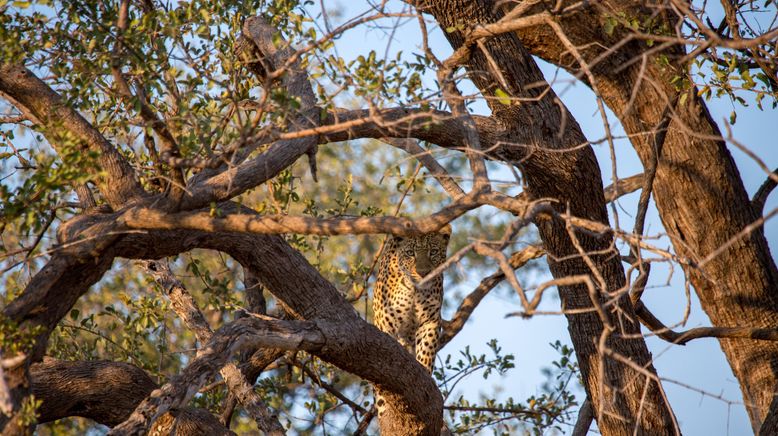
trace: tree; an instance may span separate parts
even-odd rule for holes
[[[762,211],[778,176],[763,165],[768,180],[750,200],[726,144],[740,145],[711,119],[704,102],[712,97],[775,107],[778,94],[775,53],[778,30],[758,17],[775,13],[775,3],[722,2],[723,20],[714,25],[709,5],[670,0],[655,2],[517,2],[437,0],[372,5],[369,11],[334,28],[328,13],[298,2],[165,2],[123,0],[116,2],[0,2],[0,93],[6,104],[3,159],[18,168],[1,185],[5,268],[0,398],[3,434],[23,434],[39,423],[80,415],[112,427],[111,434],[141,434],[151,430],[225,434],[251,424],[272,435],[285,432],[277,412],[308,408],[319,424],[329,418],[363,433],[373,420],[365,380],[381,391],[388,409],[378,422],[383,434],[439,434],[446,407],[453,431],[525,423],[537,432],[567,422],[578,403],[566,385],[578,373],[586,394],[574,431],[583,435],[594,419],[602,434],[674,434],[680,431],[643,337],[647,331],[679,345],[705,336],[718,338],[742,390],[754,431],[769,435],[778,431],[776,392],[778,274],[761,227],[776,211]],[[416,235],[437,230],[455,220],[456,237],[447,268],[458,265],[483,278],[443,328],[446,340],[457,334],[482,298],[503,280],[510,284],[523,317],[535,314],[547,288],[557,287],[577,363],[561,344],[560,381],[544,397],[503,404],[444,403],[439,387],[399,344],[367,323],[366,292],[379,247],[379,238],[356,239],[356,235]],[[532,55],[565,69],[593,89],[612,148],[606,106],[618,117],[645,171],[604,189],[599,164],[581,128],[545,80]],[[680,264],[714,327],[677,332],[665,326],[641,301],[652,262]],[[336,40],[355,28],[411,18],[422,32],[418,54],[382,58],[373,49],[349,63],[338,55]],[[494,342],[492,359],[463,352],[459,362],[443,358],[435,375],[440,382],[478,370],[503,373],[514,365]],[[640,188],[634,229],[624,230],[608,214],[608,203]],[[553,278],[529,293],[514,271],[544,253]],[[652,195],[673,249],[652,246],[643,223]],[[454,51],[440,60],[428,46],[428,26],[438,24]],[[274,364],[286,379],[254,384],[261,373]],[[504,190],[489,173],[513,171],[516,184]],[[542,247],[515,248],[520,236],[537,234]],[[300,381],[318,390],[311,398],[294,387]],[[498,219],[484,219],[486,206],[502,211]],[[487,104],[489,115],[476,115],[473,103]],[[396,180],[395,190],[375,182],[378,177]],[[477,89],[476,97],[462,93],[469,83]],[[84,429],[83,421],[58,424]]]

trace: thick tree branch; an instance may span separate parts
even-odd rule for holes
[[[13,412],[20,410],[22,400],[29,394],[29,365],[33,362],[41,359],[45,351],[50,333],[61,319],[68,313],[79,297],[109,269],[113,259],[113,255],[101,256],[90,255],[88,250],[80,252],[74,247],[56,253],[47,264],[32,278],[22,294],[3,309],[2,315],[18,324],[21,330],[31,333],[36,331],[34,347],[24,356],[23,362],[5,371],[4,376],[9,392]],[[0,427],[5,435],[25,434],[28,430],[20,422],[16,414],[9,416],[2,414],[0,418]],[[114,240],[110,236],[103,239]],[[89,247],[91,243],[83,245]]]
[[[557,215],[568,207],[570,215],[606,225],[608,221],[599,168],[594,155],[578,125],[545,82],[538,67],[513,33],[496,34],[491,26],[501,20],[503,15],[495,2],[487,0],[426,0],[416,3],[433,16],[442,28],[455,30],[444,33],[455,50],[478,39],[478,31],[484,34],[478,50],[473,50],[465,64],[470,78],[486,99],[494,118],[503,126],[504,142],[523,145],[505,148],[498,157],[521,168],[527,184],[529,198],[553,198]],[[564,221],[552,214],[552,219],[538,221],[538,229],[547,253],[552,274],[560,284],[559,291],[587,392],[599,415],[598,425],[603,434],[648,433],[661,434],[672,430],[674,418],[658,383],[651,382],[646,392],[634,368],[603,356],[603,347],[629,359],[637,366],[652,373],[651,356],[644,342],[623,337],[638,337],[640,330],[629,299],[620,298],[603,314],[590,311],[602,305],[599,299],[622,288],[625,282],[623,267],[609,251],[611,237],[594,237],[584,233],[577,235],[578,247],[572,242]],[[514,17],[503,22],[514,30],[521,21],[523,27],[548,22],[550,14],[533,17]],[[601,275],[607,287],[592,294],[590,274]],[[591,255],[588,264],[580,255],[579,247]],[[619,326],[620,335],[608,334],[609,326]]]
[[[118,424],[127,419],[140,402],[157,387],[151,378],[142,369],[126,363],[106,361],[63,361],[47,358],[43,362],[32,365],[30,372],[31,389],[37,400],[43,401],[39,411],[38,422],[43,423],[74,416],[84,417],[110,427]],[[200,409],[177,409],[159,419],[153,429],[158,430],[166,424],[175,422],[177,430],[176,434],[191,436],[205,434],[222,435],[233,434],[218,422],[212,414]]]
[[[301,137],[301,138],[277,141],[267,150],[255,158],[228,169],[208,179],[189,188],[182,204],[182,209],[192,209],[230,199],[270,179],[292,164],[301,156],[315,149],[317,142],[315,137]],[[289,120],[290,126],[294,131],[315,127],[319,124],[320,111],[316,104],[316,99],[305,71],[298,60],[286,67],[282,83],[290,99],[299,99],[301,113]],[[260,17],[251,17],[246,20],[243,27],[243,35],[254,43],[261,54],[272,65],[285,65],[286,61],[293,55],[293,51],[285,41],[280,43],[273,38],[277,31]]]
[[[259,376],[265,369],[269,365],[283,355],[284,351],[279,349],[267,349],[261,348],[254,351],[250,351],[242,353],[239,360],[239,368],[249,385],[253,386]],[[265,288],[251,270],[243,269],[244,281],[244,293],[246,306],[251,313],[266,314],[267,308],[267,303],[264,294]],[[225,400],[220,417],[221,422],[229,428],[235,408],[238,402],[236,395],[231,392]]]
[[[297,252],[277,236],[178,230],[128,234],[118,238],[110,234],[93,240],[100,243],[72,246],[84,248],[84,253],[71,257],[75,261],[86,255],[101,254],[84,265],[84,270],[89,276],[79,275],[79,268],[68,264],[58,271],[62,276],[56,297],[40,291],[39,286],[45,282],[47,289],[58,282],[47,283],[52,277],[46,269],[58,268],[55,262],[33,278],[31,284],[12,306],[19,319],[27,319],[31,313],[53,327],[70,309],[78,297],[100,278],[115,256],[146,259],[173,255],[196,248],[210,248],[228,253],[261,280],[263,284],[295,318],[314,320],[330,334],[327,345],[315,353],[324,360],[362,377],[383,389],[388,410],[396,416],[398,425],[416,429],[423,433],[433,434],[440,425],[442,402],[439,391],[424,369],[395,341],[363,321],[334,286],[328,282]],[[113,215],[109,214],[101,221],[87,216],[65,226],[64,234],[77,239],[80,231],[94,236],[94,228],[114,229]],[[22,367],[14,379],[23,388],[26,378]],[[354,357],[369,354],[375,357],[367,361]],[[47,333],[38,344],[45,344]],[[100,245],[110,247],[94,251]],[[19,399],[26,391],[21,389]]]
[[[444,147],[464,147],[464,142],[455,130],[461,122],[449,112],[398,107],[382,109],[340,109],[328,110],[322,117],[321,123],[314,127],[303,127],[282,132],[275,128],[267,128],[247,138],[229,145],[221,155],[208,158],[197,157],[169,159],[167,163],[172,166],[188,168],[206,168],[215,169],[229,162],[229,157],[240,150],[243,157],[260,146],[270,144],[274,142],[316,137],[318,144],[325,144],[353,139],[366,138],[380,139],[384,137],[415,138],[426,140]],[[500,127],[488,117],[473,115],[479,135],[491,143],[500,135]]]
[[[390,108],[386,109],[376,109],[338,110],[329,112],[321,124],[327,128],[319,130],[320,143],[334,142],[360,138],[414,138],[432,143],[445,148],[455,148],[464,151],[466,144],[461,134],[462,120],[449,112],[408,108]],[[528,141],[512,143],[508,131],[491,117],[471,115],[484,156],[490,159],[499,160],[502,153],[507,149],[524,148],[526,153],[530,153],[530,148],[524,144]]]
[[[607,202],[612,202],[624,195],[637,191],[643,186],[645,177],[643,173],[640,173],[626,178],[618,179],[615,183],[604,188],[604,195]]]
[[[242,232],[260,234],[286,234],[291,233],[324,235],[369,234],[385,233],[403,236],[411,236],[436,231],[468,211],[476,208],[481,204],[474,199],[475,195],[470,195],[461,198],[438,212],[423,218],[413,219],[389,216],[379,217],[358,217],[322,219],[304,216],[240,214],[227,214],[214,216],[209,212],[194,211],[169,214],[152,208],[135,208],[126,212],[122,217],[129,228],[165,230],[184,229],[231,232]]]
[[[581,406],[572,434],[572,436],[586,436],[588,433],[592,423],[594,419],[594,411],[591,402],[588,397],[587,397]]]
[[[285,350],[260,348],[253,352],[248,352],[243,354],[240,359],[239,367],[241,372],[250,385],[254,385],[259,376],[265,369],[269,365],[283,356]],[[220,421],[229,428],[235,408],[238,403],[238,399],[235,394],[230,393],[221,412]]]
[[[750,232],[741,243],[726,245],[729,240],[758,219],[721,132],[695,90],[691,88],[683,105],[678,105],[670,123],[653,185],[653,194],[661,219],[678,255],[692,260],[684,269],[712,323],[716,326],[746,325],[756,328],[771,328],[778,324],[778,294],[772,292],[778,284],[778,270],[762,232]],[[597,82],[601,96],[619,118],[644,165],[648,167],[654,154],[654,137],[644,134],[661,121],[664,108],[677,92],[673,79],[688,74],[686,62],[695,53],[687,54],[683,47],[690,41],[681,34],[655,35],[632,30],[629,26],[618,26],[612,34],[598,31],[605,17],[621,17],[653,16],[661,27],[681,31],[680,21],[685,19],[700,22],[685,2],[673,1],[673,10],[660,8],[636,0],[589,3],[573,15],[557,17],[568,38],[578,47],[586,47],[582,54]],[[740,384],[755,433],[768,415],[777,423],[778,404],[772,393],[778,385],[778,344],[737,339],[719,342]],[[581,67],[577,62],[570,63],[555,34],[544,24],[518,30],[517,34],[533,54],[578,74]],[[725,40],[703,25],[696,24],[704,35],[694,45],[739,48],[752,47],[775,35],[776,29],[751,40]],[[694,265],[713,253],[717,254],[700,269]],[[651,47],[644,43],[646,39],[669,43]],[[538,3],[531,12],[542,12],[543,5]],[[660,65],[660,59],[670,60],[670,66]],[[743,304],[744,300],[759,304]]]
[[[0,64],[0,92],[10,97],[14,105],[28,117],[39,121],[50,144],[60,153],[69,151],[62,148],[71,141],[75,139],[83,150],[88,150],[97,154],[97,162],[106,175],[95,180],[101,192],[112,207],[118,209],[128,201],[142,196],[144,192],[137,179],[135,172],[111,143],[74,109],[70,108],[60,95],[23,66]]]

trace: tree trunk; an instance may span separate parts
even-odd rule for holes
[[[546,88],[541,72],[514,34],[504,34],[483,41],[483,46],[474,47],[466,67],[470,77],[486,98],[495,117],[506,130],[505,144],[498,156],[490,156],[516,165],[523,171],[531,198],[554,198],[560,211],[568,208],[573,215],[608,224],[600,171],[592,149],[584,145],[586,140],[577,123],[569,118],[563,123],[563,114],[553,92]],[[609,333],[594,309],[584,313],[568,313],[569,330],[580,366],[586,390],[593,403],[599,428],[604,435],[643,434],[673,434],[676,427],[672,412],[655,378],[655,371],[629,299],[621,297],[606,313],[608,325],[616,329]],[[540,235],[549,254],[549,265],[555,278],[583,275],[603,276],[606,289],[601,289],[598,304],[605,300],[607,294],[625,290],[625,276],[618,254],[613,250],[611,237],[594,237],[580,233],[575,234],[584,251],[593,263],[597,271],[592,271],[570,237],[563,220],[538,222]],[[419,2],[420,8],[435,17],[455,50],[467,41],[464,33],[454,29],[469,28],[477,24],[495,22],[503,15],[487,1],[439,0]],[[585,285],[559,287],[564,311],[594,308]],[[527,102],[505,105],[496,98],[498,89],[513,98],[532,99]],[[610,352],[622,356],[645,370],[643,374],[605,354]],[[604,349],[599,343],[604,334],[607,338]]]
[[[727,327],[774,328],[778,323],[778,273],[763,232],[753,231],[728,246],[724,245],[758,217],[751,205],[737,168],[716,124],[694,88],[690,90],[674,109],[658,165],[653,191],[660,217],[678,255],[690,260],[691,265],[682,265],[713,325]],[[686,67],[661,68],[659,55],[666,55],[674,65],[685,55],[683,48],[677,46],[662,53],[646,54],[645,62],[639,59],[648,48],[643,42],[631,41],[591,69],[600,95],[619,118],[642,162],[647,165],[653,154],[652,131],[659,123],[666,105],[673,101],[676,91],[670,80],[673,75],[686,75]],[[721,339],[720,344],[741,387],[745,404],[756,433],[766,418],[778,385],[778,343],[745,339]],[[567,36],[576,46],[588,48],[581,53],[591,61],[626,35],[617,31],[610,36],[601,30],[606,16],[615,16],[621,12],[630,17],[644,17],[655,12],[636,2],[606,2],[599,10],[593,7],[558,20]],[[577,65],[570,66],[570,55],[565,53],[560,41],[547,25],[521,29],[518,34],[531,53],[578,74]],[[632,65],[619,69],[632,60]],[[671,28],[674,23],[665,17]]]

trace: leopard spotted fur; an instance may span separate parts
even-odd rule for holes
[[[441,308],[443,293],[443,278],[440,274],[423,287],[417,285],[425,276],[444,262],[451,231],[449,225],[439,232],[413,237],[390,237],[379,262],[373,302],[374,323],[380,329],[393,337],[431,373],[439,341],[441,321]]]

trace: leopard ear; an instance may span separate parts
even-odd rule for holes
[[[441,228],[438,232],[442,237],[446,243],[448,243],[451,237],[452,233],[452,228],[450,224],[446,224],[445,226]]]

